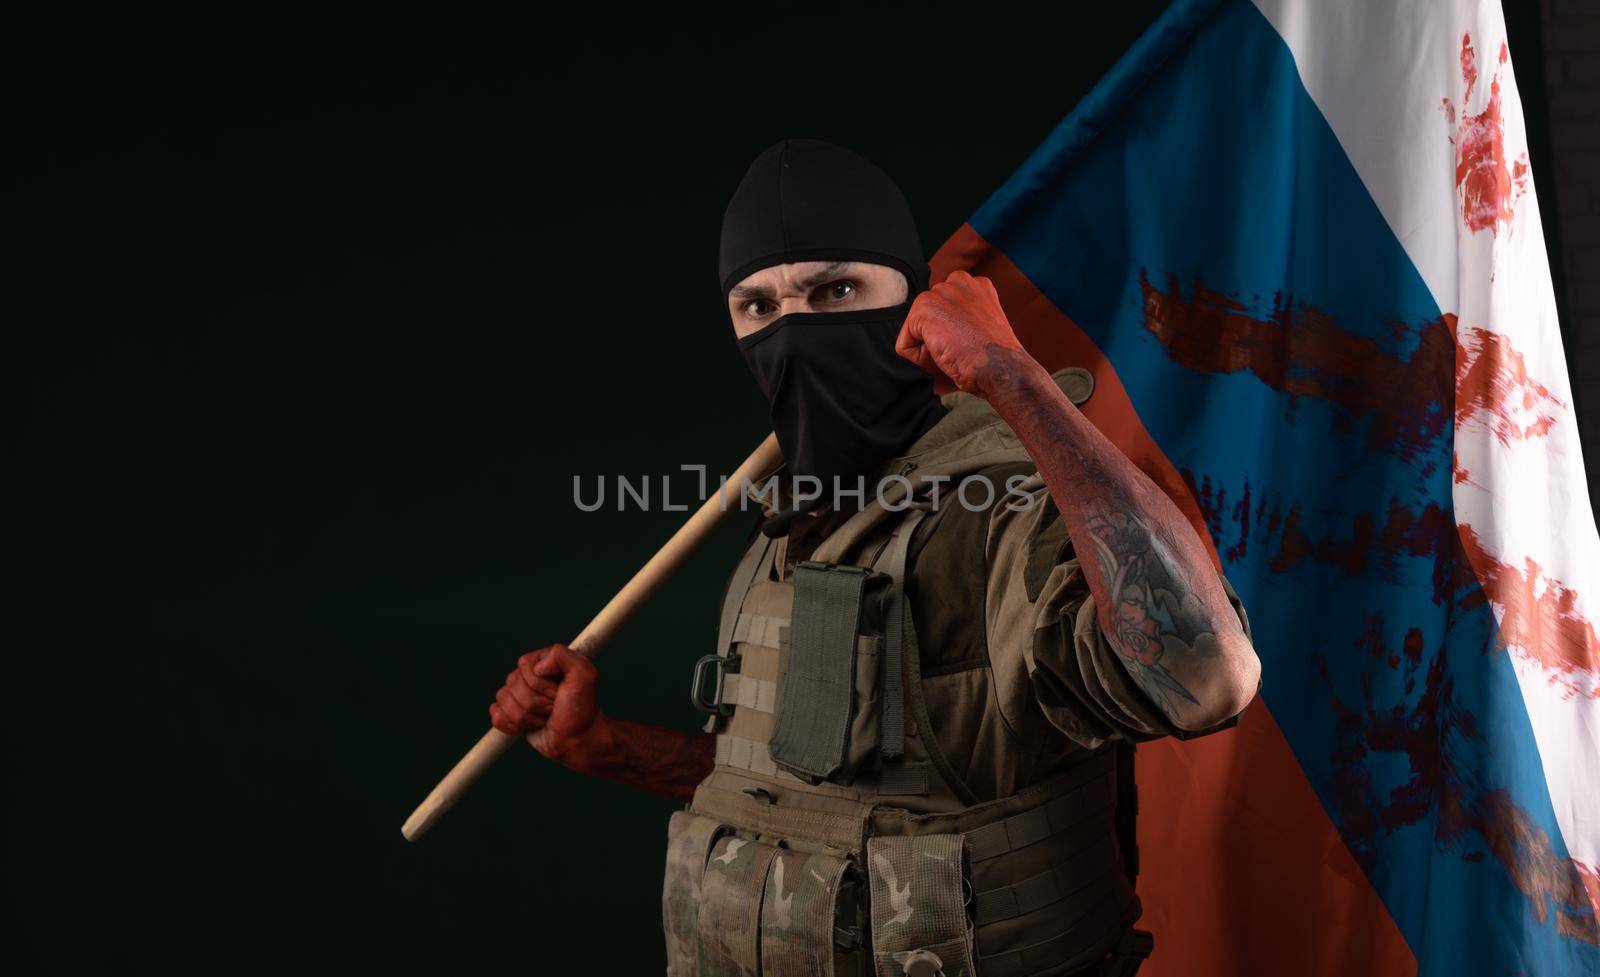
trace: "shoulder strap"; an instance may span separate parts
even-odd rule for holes
[[[899,760],[904,754],[905,729],[904,714],[905,700],[903,680],[903,640],[906,602],[904,598],[907,554],[915,529],[927,513],[923,510],[912,510],[896,529],[888,545],[880,556],[875,569],[892,578],[885,607],[884,628],[884,691],[880,724],[880,752],[883,760]]]
[[[885,746],[884,759],[888,759],[887,749],[891,743],[903,754],[905,738],[905,712],[909,711],[919,731],[919,742],[933,768],[957,797],[967,805],[977,804],[979,800],[945,756],[931,723],[922,689],[922,677],[914,618],[905,594],[909,548],[918,525],[930,513],[919,508],[908,513],[881,557],[883,571],[893,576],[885,619],[884,662],[885,674],[881,738]],[[892,782],[897,768],[909,768],[905,774],[916,776],[920,789],[899,791],[905,793],[925,793],[927,789],[927,764],[906,764],[902,762],[883,762],[879,767]]]
[[[720,656],[726,656],[734,638],[734,632],[745,595],[763,563],[774,540],[758,532],[736,568],[728,585],[721,612],[716,653]]]

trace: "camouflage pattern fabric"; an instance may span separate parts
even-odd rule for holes
[[[869,879],[873,954],[878,977],[903,977],[905,956],[916,950],[930,950],[941,960],[943,977],[972,977],[975,972],[971,957],[971,936],[965,908],[965,863],[964,840],[959,834],[869,838],[866,848]]]
[[[773,860],[766,884],[761,913],[761,954],[763,973],[767,977],[834,977],[833,931],[839,884],[846,868],[846,861],[831,856],[783,850]]]
[[[698,923],[702,878],[712,839],[721,826],[716,821],[684,811],[672,814],[669,826],[668,852],[662,899],[669,977],[692,977],[699,972],[699,934]]]
[[[715,841],[702,878],[698,919],[700,977],[755,977],[759,974],[758,937],[762,893],[770,866],[779,849],[734,835],[727,835]]]

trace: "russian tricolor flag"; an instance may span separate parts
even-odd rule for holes
[[[993,278],[1019,334],[1046,366],[1087,365],[1099,381],[1086,413],[1191,513],[1246,602],[1264,665],[1264,693],[1235,731],[1203,740],[1140,747],[1142,893],[1159,946],[1147,968],[1155,975],[1600,973],[1600,666],[1594,622],[1600,614],[1600,546],[1587,496],[1539,217],[1501,11],[1496,0],[1178,0],[934,259],[937,277],[961,266]]]

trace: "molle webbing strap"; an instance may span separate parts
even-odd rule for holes
[[[769,754],[776,763],[803,777],[824,780],[841,769],[854,705],[855,656],[859,623],[867,572],[859,567],[828,565],[809,561],[799,564],[794,571],[794,606],[788,653],[780,665],[777,707]]]
[[[1063,795],[1041,806],[983,826],[966,833],[972,863],[976,863],[1028,846],[1074,826],[1095,815],[1111,811],[1115,803],[1115,777],[1112,768]],[[1110,762],[1112,757],[1108,751],[1102,758]]]
[[[775,803],[751,790],[750,779],[741,772],[716,770],[696,790],[690,810],[724,824],[737,825],[760,834],[819,843],[836,849],[840,854],[860,850],[865,831],[863,822],[867,808],[863,805],[835,805],[826,809],[806,806],[804,796],[787,803]]]
[[[1128,909],[1118,900],[1110,899],[1101,901],[1059,934],[1041,942],[998,953],[982,956],[978,959],[978,968],[983,977],[1025,977],[1046,972],[1055,973],[1077,973],[1105,956],[1113,948],[1107,945],[1105,935],[1119,932],[1128,922]]]
[[[776,682],[760,680],[737,673],[729,673],[724,677],[721,704],[738,706],[764,713],[771,713],[775,712],[776,694]]]
[[[899,759],[904,753],[905,729],[904,713],[905,701],[903,681],[903,646],[905,603],[904,596],[907,556],[911,539],[918,524],[926,514],[926,510],[915,510],[908,514],[896,529],[878,564],[878,569],[892,579],[886,601],[884,623],[883,695],[881,709],[880,753],[885,760]]]
[[[1115,853],[1109,844],[1097,843],[1065,860],[1058,866],[1013,884],[975,893],[974,900],[975,923],[983,925],[1024,915],[1062,902],[1072,896],[1077,896],[1077,904],[1060,907],[1060,918],[1074,918],[1106,895],[1105,886],[1092,884],[1101,881],[1106,873],[1116,867]]]
[[[779,647],[778,632],[780,628],[789,626],[790,619],[750,613],[738,613],[729,644],[741,643],[775,649]]]
[[[799,780],[774,763],[769,753],[767,744],[741,737],[717,735],[715,745],[714,764],[724,766],[782,779]]]
[[[726,592],[719,623],[717,654],[726,656],[735,638],[736,626],[740,617],[739,612],[746,594],[760,569],[772,544],[772,540],[758,533],[736,567]]]

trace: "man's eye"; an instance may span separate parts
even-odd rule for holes
[[[774,311],[775,307],[768,300],[758,299],[747,302],[742,309],[748,318],[762,318]]]
[[[837,281],[823,286],[822,291],[825,300],[831,302],[839,302],[852,297],[856,290],[854,283],[849,281]]]

